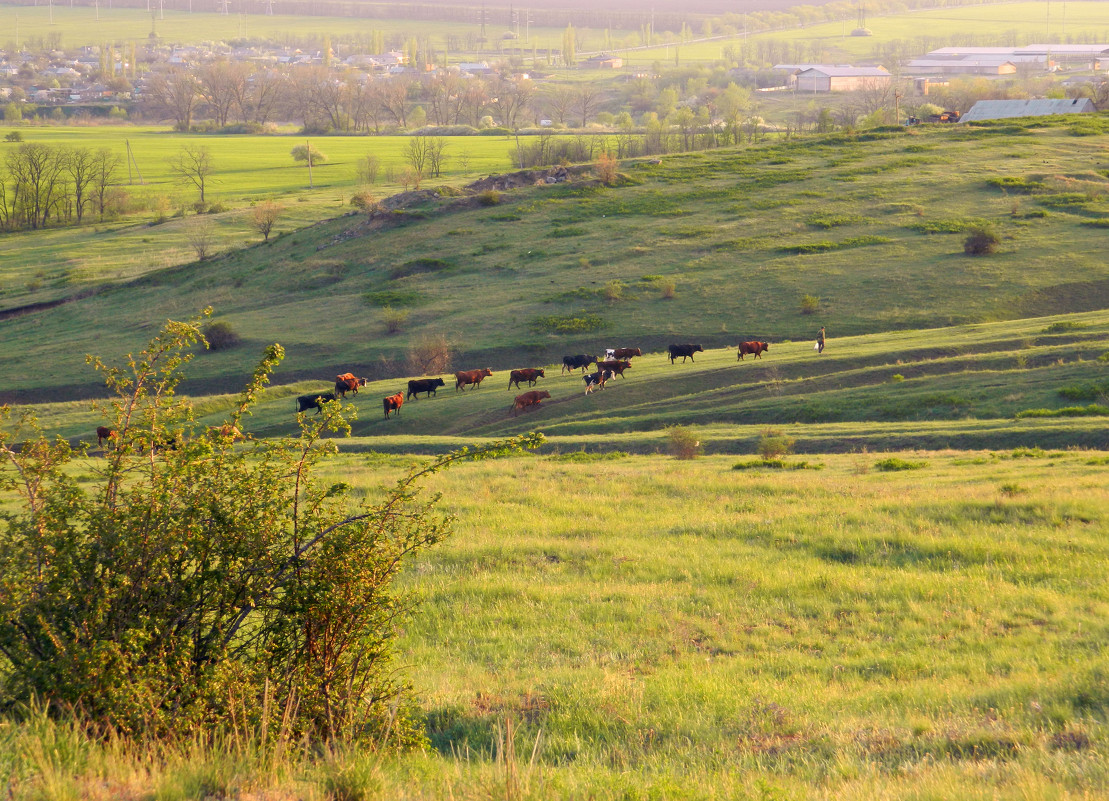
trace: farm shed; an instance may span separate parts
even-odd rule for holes
[[[892,80],[891,74],[882,67],[848,67],[820,66],[804,70],[796,75],[795,85],[798,92],[819,92],[852,91],[886,83]]]
[[[961,122],[1081,113],[1093,113],[1097,109],[1089,98],[1058,99],[1004,100],[980,100],[961,118]]]

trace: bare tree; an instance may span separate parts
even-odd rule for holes
[[[491,88],[496,98],[494,105],[502,124],[508,128],[515,129],[520,115],[530,104],[536,93],[534,85],[528,78],[509,78],[497,80]]]
[[[251,226],[264,236],[264,241],[268,242],[268,238],[281,214],[285,210],[284,207],[272,201],[265,201],[256,204],[251,214]]]
[[[572,108],[580,117],[583,128],[588,122],[600,109],[606,98],[604,91],[596,85],[589,83],[585,83],[578,87],[574,95]]]
[[[894,101],[895,87],[893,79],[870,78],[861,81],[859,87],[854,94],[857,105],[861,114],[865,116],[884,109],[891,108]]]
[[[62,188],[64,183],[65,161],[61,150],[41,143],[24,143],[7,155],[7,167],[13,182],[13,207],[12,222],[36,229],[44,226],[63,198]]]
[[[95,189],[97,166],[97,156],[91,149],[78,147],[70,150],[65,154],[64,165],[71,181],[71,190],[74,210],[77,224],[81,224],[85,208],[93,201],[92,193]]]
[[[447,139],[444,137],[428,137],[428,153],[427,164],[430,176],[436,178],[440,177],[446,160],[444,153],[447,146]]]
[[[184,145],[178,155],[169,160],[170,171],[174,174],[181,183],[194,186],[199,192],[199,202],[204,203],[206,186],[210,182],[213,168],[210,153],[207,147],[201,146]]]
[[[407,128],[408,98],[408,92],[409,82],[405,80],[391,80],[380,82],[378,89],[378,101],[383,109],[391,115],[400,128]]]
[[[543,102],[551,117],[560,124],[565,124],[575,101],[575,94],[572,87],[563,85],[550,86],[543,94]]]
[[[209,216],[197,216],[187,220],[185,226],[185,239],[193,249],[198,260],[202,261],[207,259],[212,254],[215,237],[215,225]]]
[[[267,69],[252,73],[241,87],[237,85],[236,103],[240,118],[244,122],[250,121],[262,124],[267,123],[277,107],[286,83],[284,75],[276,70]]]
[[[246,91],[248,75],[248,68],[243,64],[221,60],[204,66],[198,73],[200,93],[208,105],[217,124],[221,127],[226,126],[232,110],[239,104]]]
[[[194,113],[200,98],[200,83],[190,71],[174,68],[168,72],[155,75],[149,82],[149,95],[156,109],[165,115],[173,118],[177,129],[183,131],[190,130]]]
[[[100,219],[104,219],[109,193],[109,188],[115,181],[116,173],[121,165],[121,157],[107,148],[101,148],[94,153],[93,173],[94,177],[91,187],[92,196],[95,200]]]
[[[421,135],[410,137],[405,149],[405,158],[413,173],[421,179],[429,173],[429,167],[431,144],[432,137]],[[416,183],[418,189],[418,180]]]

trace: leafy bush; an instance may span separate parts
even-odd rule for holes
[[[809,225],[816,228],[829,229],[835,227],[856,224],[866,221],[861,215],[853,214],[840,215],[828,214],[818,214],[809,217],[805,222]]]
[[[927,463],[922,461],[917,462],[915,461],[904,460],[896,457],[891,457],[875,463],[875,468],[882,471],[901,471],[921,469],[926,467]]]
[[[490,189],[480,192],[477,196],[479,203],[484,206],[494,206],[500,204],[501,200],[501,195],[496,189]]]
[[[410,312],[406,309],[397,309],[387,306],[382,309],[382,316],[387,334],[395,334],[402,330],[408,320]]]
[[[775,429],[765,429],[761,435],[757,447],[758,454],[765,460],[778,458],[792,453],[796,440],[792,437],[785,435],[780,431]]]
[[[1064,208],[1082,206],[1092,202],[1093,198],[1089,195],[1085,193],[1075,192],[1062,192],[1048,195],[1037,198],[1038,203],[1049,208]]]
[[[804,315],[810,315],[820,311],[820,299],[812,295],[806,294],[802,296],[800,303],[800,312]]]
[[[24,142],[22,133],[18,129],[7,133],[4,138],[4,142],[15,143]]]
[[[732,466],[732,470],[766,469],[791,470],[821,470],[825,466],[820,463],[810,463],[804,460],[791,462],[780,459],[770,458],[772,459],[752,459],[736,463]]]
[[[888,243],[892,240],[887,237],[872,235],[866,235],[858,237],[849,238],[838,242],[826,241],[778,247],[778,252],[800,255],[812,254],[872,245]]]
[[[668,448],[671,455],[678,459],[685,460],[691,460],[702,454],[704,449],[700,441],[694,432],[685,426],[676,425],[667,427]]]
[[[406,475],[376,507],[353,501],[347,485],[321,483],[317,468],[338,449],[329,434],[350,432],[339,403],[327,403],[321,415],[300,415],[298,436],[235,446],[239,427],[284,354],[280,345],[270,345],[223,427],[197,427],[189,403],[173,394],[201,330],[197,321],[167,324],[144,351],[116,368],[90,358],[116,397],[107,422],[116,432],[117,447],[108,451],[91,482],[74,478],[73,451],[64,440],[46,438],[30,414],[13,421],[7,408],[0,429],[0,487],[16,498],[0,530],[0,671],[5,704],[20,707],[40,698],[54,710],[77,710],[97,727],[135,735],[197,737],[230,719],[243,730],[267,730],[318,741],[385,734],[392,745],[416,744],[423,736],[406,702],[407,691],[391,660],[397,623],[409,604],[391,585],[406,558],[448,536],[450,522],[417,493],[418,479],[471,454],[452,453]],[[537,435],[479,451],[487,456],[541,442]]]
[[[361,210],[369,212],[374,212],[380,210],[381,206],[380,202],[375,194],[364,191],[353,193],[350,200],[350,205]]]
[[[295,162],[307,164],[311,156],[311,164],[315,165],[323,163],[327,161],[327,156],[310,144],[302,144],[294,146],[290,152]]]
[[[1062,333],[1086,328],[1085,324],[1073,321],[1060,321],[1051,324],[1043,329],[1041,333]]]
[[[241,339],[228,321],[217,320],[209,322],[203,326],[202,332],[204,337],[207,341],[209,350],[214,351],[227,350],[241,343]]]
[[[575,333],[588,333],[604,329],[609,324],[597,315],[587,315],[582,317],[562,316],[547,316],[541,317],[534,321],[530,327],[535,331],[541,333],[570,334]]]
[[[966,255],[979,256],[992,254],[996,252],[1000,244],[1000,239],[993,231],[987,228],[981,228],[972,232],[964,241],[964,252]]]
[[[577,463],[589,463],[603,461],[618,460],[629,456],[628,452],[620,451],[589,452],[582,450],[559,454],[554,454],[549,457],[550,461]]]
[[[610,186],[615,183],[618,175],[618,160],[608,152],[604,152],[598,158],[594,166],[594,171],[598,179],[603,183]]]

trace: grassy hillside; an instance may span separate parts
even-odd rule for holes
[[[165,318],[185,318],[208,304],[245,339],[241,347],[201,356],[190,368],[193,393],[237,389],[263,344],[279,340],[289,353],[276,382],[324,379],[348,369],[375,378],[407,375],[407,351],[421,336],[443,333],[455,349],[454,369],[488,365],[499,369],[560,361],[562,355],[622,343],[659,351],[672,341],[698,341],[714,349],[746,339],[809,341],[823,324],[831,337],[1015,319],[1109,307],[1109,282],[1104,257],[1109,206],[1109,169],[1103,149],[1109,118],[1038,120],[976,128],[924,127],[669,157],[660,164],[624,164],[628,179],[611,188],[589,181],[501,192],[499,205],[484,205],[475,198],[443,198],[374,219],[344,217],[206,262],[167,269],[47,311],[0,320],[3,399],[57,400],[98,394],[97,383],[82,363],[88,351],[112,358],[141,346]],[[977,225],[991,226],[1001,237],[1001,252],[985,257],[964,256],[965,232]],[[384,307],[408,310],[399,333],[387,334]]]
[[[883,799],[1004,801],[1094,799],[1109,796],[1107,748],[1109,599],[1104,573],[1109,506],[1103,454],[1073,453],[921,453],[826,455],[797,470],[733,469],[748,460],[719,456],[685,462],[653,455],[595,459],[572,453],[460,465],[429,482],[458,521],[456,534],[411,565],[404,581],[424,602],[403,627],[401,659],[426,716],[428,751],[391,757],[359,748],[307,754],[295,745],[263,747],[256,732],[228,731],[211,746],[166,744],[153,753],[113,740],[95,741],[39,719],[22,725],[0,720],[0,770],[12,798],[141,798],[672,799]],[[340,456],[332,474],[371,498],[411,457]]]
[[[512,416],[512,398],[528,387],[508,390],[508,372],[498,370],[476,390],[456,391],[451,375],[435,397],[408,401],[399,416],[385,420],[380,399],[406,387],[404,378],[373,381],[351,400],[359,418],[341,448],[351,452],[442,452],[479,439],[542,430],[550,439],[545,451],[667,452],[670,426],[687,426],[708,453],[755,453],[766,433],[794,439],[797,452],[819,453],[912,448],[1109,448],[1109,311],[1001,323],[833,338],[823,354],[814,353],[811,341],[775,342],[761,360],[738,362],[736,349],[711,349],[696,356],[696,362],[671,365],[664,353],[648,352],[604,390],[585,396],[579,374],[562,375],[560,364],[550,364],[536,386],[552,394],[538,409]],[[294,395],[330,390],[328,382],[306,381],[269,389],[245,427],[256,438],[294,434]],[[105,418],[85,401],[36,404],[35,410],[48,432],[88,444]],[[225,395],[193,399],[200,424],[221,425],[235,398]]]

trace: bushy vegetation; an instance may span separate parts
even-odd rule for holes
[[[1000,239],[995,232],[987,228],[979,228],[971,233],[964,241],[964,251],[965,255],[979,256],[993,254],[999,249]]]
[[[225,422],[217,427],[197,428],[188,402],[174,395],[190,350],[202,335],[197,322],[168,324],[147,349],[117,368],[92,359],[116,397],[105,410],[115,433],[113,445],[91,481],[78,481],[71,469],[76,453],[65,443],[44,437],[29,414],[13,421],[6,406],[0,436],[0,487],[20,500],[5,508],[0,543],[0,702],[9,710],[42,703],[123,735],[206,737],[221,721],[313,739],[385,737],[398,746],[418,742],[421,735],[410,714],[405,684],[391,663],[396,623],[408,604],[391,586],[403,560],[446,537],[450,522],[417,496],[416,481],[462,456],[449,456],[409,473],[376,506],[354,503],[345,484],[321,482],[316,472],[336,447],[325,435],[349,431],[348,411],[331,402],[319,417],[301,416],[299,436],[235,448],[244,419],[284,353],[279,345],[270,346]]]
[[[213,320],[204,324],[202,328],[202,334],[207,343],[208,350],[216,351],[223,350],[237,346],[241,342],[241,338],[228,320]]]

